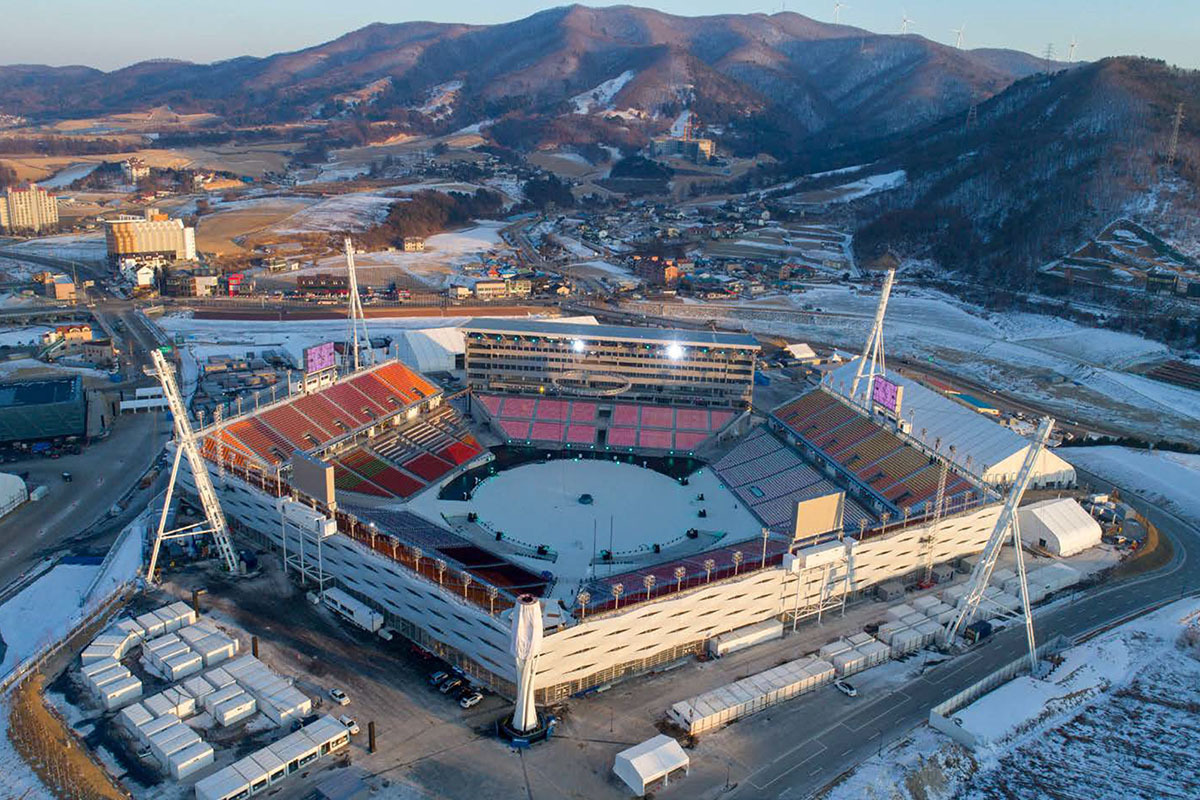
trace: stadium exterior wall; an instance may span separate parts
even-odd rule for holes
[[[578,624],[547,631],[535,678],[538,703],[546,704],[702,651],[709,639],[740,627],[801,611],[814,602],[831,576],[820,567],[793,574],[781,567],[770,567],[641,603],[632,587],[623,608],[587,617]],[[408,638],[432,650],[497,691],[511,695],[515,671],[508,649],[508,614],[494,616],[340,533],[324,541],[323,566],[342,588],[384,613],[387,623]],[[841,576],[848,597],[857,595],[884,581],[918,577],[923,566],[921,539],[928,533],[928,525],[910,525],[854,545]],[[215,482],[224,508],[235,529],[279,550],[280,525],[274,497],[228,474]],[[941,563],[981,551],[1000,509],[995,504],[944,519],[934,539],[934,561]],[[194,495],[186,465],[181,474],[185,489]]]

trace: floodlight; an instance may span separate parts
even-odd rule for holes
[[[575,339],[572,343],[572,348],[574,352],[581,353],[585,350],[585,343],[579,339]]]
[[[667,357],[673,360],[678,360],[683,358],[685,353],[684,349],[680,344],[672,342],[667,346],[666,351]]]

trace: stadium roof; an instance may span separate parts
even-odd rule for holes
[[[504,334],[537,334],[549,336],[563,336],[643,342],[676,343],[703,346],[719,345],[728,347],[759,348],[757,340],[749,334],[707,331],[630,327],[626,326],[561,323],[539,320],[478,318],[463,326],[464,332],[474,332]]]
[[[79,375],[49,379],[13,382],[0,384],[0,408],[6,408],[41,405],[70,401],[77,398],[81,392],[82,382]]]
[[[940,437],[944,446],[953,445],[957,448],[953,461],[962,466],[970,456],[973,471],[977,472],[985,466],[989,467],[988,473],[1012,457],[1025,452],[1031,442],[994,419],[972,410],[915,381],[888,370],[885,377],[904,388],[901,404],[901,415],[912,422],[912,434],[919,439],[923,428],[926,432],[925,441],[931,445]],[[830,373],[830,389],[844,396],[848,396],[858,363],[856,358]],[[1053,463],[1043,465],[1040,471],[1073,471],[1070,465],[1052,453],[1046,452],[1042,458]],[[986,473],[983,480],[990,480]]]

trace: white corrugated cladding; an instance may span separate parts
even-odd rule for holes
[[[401,331],[396,341],[399,359],[410,367],[421,372],[447,372],[455,369],[455,356],[465,353],[465,343],[461,329],[457,327],[443,327]]]
[[[1019,509],[1019,519],[1022,541],[1032,546],[1038,546],[1060,557],[1067,557],[1083,551],[1100,543],[1102,532],[1099,524],[1073,498],[1057,498],[1030,504]]]
[[[942,442],[942,453],[952,443],[956,448],[954,461],[962,466],[970,455],[972,471],[978,471],[982,465],[988,466],[983,478],[988,483],[1000,485],[1011,483],[1021,466],[1030,442],[1012,430],[914,381],[887,370],[886,377],[904,388],[900,415],[906,420],[912,419],[912,434],[919,439],[922,428],[926,431],[925,441],[931,445],[939,437]],[[1034,471],[1034,485],[1039,487],[1056,484],[1064,486],[1074,484],[1075,469],[1052,451],[1044,450]],[[831,372],[832,390],[847,397],[857,368],[857,358]]]
[[[7,473],[0,473],[0,516],[7,514],[26,501],[28,497],[27,489],[24,481],[18,476]]]

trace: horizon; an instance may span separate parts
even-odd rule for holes
[[[33,15],[12,0],[0,0],[0,13],[9,21],[0,44],[12,56],[0,66],[83,66],[110,72],[148,61],[169,60],[208,64],[244,57],[259,58],[315,47],[376,23],[430,22],[444,24],[494,25],[510,23],[569,4],[548,4],[531,0],[507,4],[503,15],[473,0],[458,0],[442,6],[443,13],[420,19],[396,19],[393,5],[382,0],[361,0],[348,10],[312,0],[264,0],[253,5],[217,0],[201,8],[182,8],[139,0],[129,0],[130,11],[123,15],[96,15],[94,5],[83,0],[61,0]],[[966,25],[964,49],[1008,49],[1042,57],[1051,45],[1055,60],[1066,61],[1072,40],[1078,42],[1074,61],[1096,61],[1109,56],[1144,56],[1189,69],[1200,69],[1200,55],[1191,36],[1179,32],[1200,29],[1200,4],[1186,4],[1181,0],[1166,0],[1176,11],[1153,19],[1173,19],[1169,31],[1156,27],[1147,15],[1134,13],[1117,0],[1068,0],[1051,7],[1028,0],[1015,0],[998,16],[988,7],[955,8],[948,0],[907,0],[904,9],[843,7],[840,23],[878,35],[897,35],[902,12],[916,21],[909,34],[954,47],[955,27]],[[631,5],[682,17],[792,13],[832,25],[833,3],[804,1],[767,12],[743,2],[661,0],[647,4],[578,4],[591,8]],[[274,14],[285,11],[293,24],[275,27],[270,36],[261,34]],[[124,54],[147,46],[147,31],[154,48],[131,60]],[[62,43],[49,52],[42,43],[51,37]],[[140,23],[136,28],[123,23],[135,12]],[[54,57],[64,49],[81,57]]]

